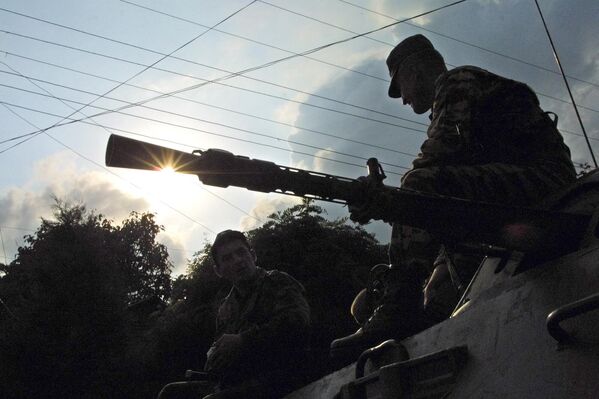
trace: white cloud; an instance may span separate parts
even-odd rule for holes
[[[191,258],[192,253],[187,251],[183,240],[167,231],[163,231],[157,236],[157,241],[167,246],[170,260],[173,265],[172,276],[175,277],[186,272],[187,260]]]
[[[269,198],[263,198],[259,199],[253,208],[249,212],[252,217],[246,216],[241,219],[240,228],[243,231],[251,230],[260,226],[267,220],[269,215],[285,209],[301,202],[298,198],[290,196],[281,196],[273,199]]]
[[[41,217],[51,218],[54,203],[53,196],[68,203],[80,203],[85,204],[88,210],[94,210],[108,218],[120,221],[128,216],[131,210],[144,211],[149,207],[145,199],[132,196],[116,188],[111,177],[105,173],[90,171],[83,171],[77,167],[72,154],[64,152],[60,152],[37,162],[34,168],[34,173],[23,187],[12,187],[4,189],[0,196],[0,226],[5,227],[2,231],[3,236],[5,256],[10,261],[16,252],[17,247],[23,244],[22,238],[23,234],[32,234],[39,225]]]

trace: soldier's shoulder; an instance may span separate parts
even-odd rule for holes
[[[441,81],[467,81],[477,79],[484,76],[490,76],[494,74],[482,68],[470,65],[466,65],[464,66],[460,66],[449,70],[441,76]]]
[[[293,276],[283,271],[274,269],[266,271],[265,279],[275,286],[290,286],[295,287],[304,292],[304,288],[300,282],[296,280]]]

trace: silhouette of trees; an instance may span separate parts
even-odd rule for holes
[[[86,210],[83,205],[69,205],[56,200],[53,220],[42,219],[40,226],[33,235],[27,236],[14,261],[2,268],[5,274],[0,281],[0,292],[4,303],[13,315],[4,317],[0,326],[0,390],[1,397],[114,397],[117,383],[124,375],[122,355],[127,346],[128,326],[127,304],[146,294],[166,299],[170,293],[170,265],[165,247],[154,240],[161,227],[156,225],[152,215],[132,213],[122,226],[116,226],[109,220]]]
[[[132,212],[120,225],[79,205],[69,205],[57,200],[53,220],[43,219],[34,235],[27,236],[14,261],[0,267],[0,397],[14,398],[27,397],[137,398],[154,397],[164,383],[182,379],[185,369],[202,369],[206,352],[214,338],[214,319],[217,308],[231,287],[214,274],[209,244],[193,256],[188,265],[188,272],[171,281],[168,254],[164,246],[156,242],[156,237],[163,227],[156,225],[153,214]],[[386,261],[386,251],[374,237],[361,228],[348,225],[345,219],[330,221],[323,216],[323,210],[310,200],[271,215],[264,225],[247,233],[258,255],[258,264],[265,269],[277,269],[288,272],[303,284],[312,310],[312,363],[304,370],[312,379],[328,371],[328,348],[332,339],[351,333],[357,328],[349,312],[349,307],[355,295],[365,284],[369,270],[374,264]]]

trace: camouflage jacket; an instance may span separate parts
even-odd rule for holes
[[[248,287],[244,287],[245,296],[234,286],[219,308],[216,327],[217,337],[227,334],[240,334],[242,338],[242,347],[239,361],[235,370],[230,370],[226,379],[229,384],[251,377],[268,375],[278,371],[284,373],[305,348],[309,334],[310,308],[304,296],[305,290],[299,282],[289,275],[280,271],[257,268],[256,277]]]
[[[525,84],[499,76],[482,69],[471,66],[462,66],[449,71],[440,76],[436,82],[430,125],[427,132],[428,137],[423,144],[419,156],[413,163],[414,168],[437,166],[482,164],[495,162],[525,165],[533,165],[539,162],[571,163],[569,151],[556,127],[556,123],[540,108],[538,99],[534,92]]]

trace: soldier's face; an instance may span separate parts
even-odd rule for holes
[[[216,259],[217,261],[216,270],[219,275],[233,283],[236,284],[253,276],[256,271],[256,256],[253,250],[249,249],[241,240],[234,240],[220,246],[217,252]]]
[[[400,88],[402,101],[404,105],[410,105],[416,114],[422,114],[426,112],[431,108],[433,100],[434,83],[429,79],[424,69],[417,66],[400,69],[397,73],[395,77]]]

